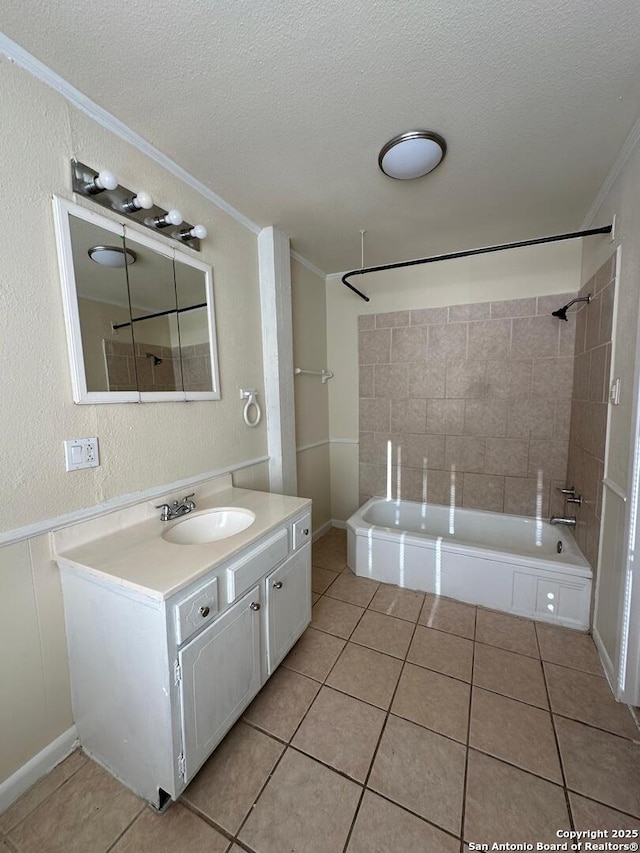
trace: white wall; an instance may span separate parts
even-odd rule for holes
[[[616,215],[615,242],[611,243],[608,237],[594,238],[585,242],[582,260],[582,281],[586,282],[616,248],[620,247],[614,327],[612,376],[621,378],[620,406],[609,406],[608,447],[605,463],[605,478],[617,488],[619,495],[605,487],[604,492],[600,571],[596,600],[595,630],[604,652],[611,664],[611,674],[620,671],[627,568],[625,548],[634,511],[632,475],[635,451],[635,427],[638,405],[638,383],[636,374],[640,349],[639,327],[640,259],[640,144],[636,144],[617,177],[595,213],[590,228],[609,224]],[[637,642],[640,632],[640,585],[636,582],[635,600],[632,609],[632,636],[636,641],[633,667],[637,685],[639,659]],[[637,702],[639,697],[626,695],[627,701]],[[626,494],[626,503],[619,497]]]
[[[299,375],[294,378],[296,429],[298,495],[313,499],[313,527],[315,532],[331,519],[329,431],[328,395],[330,382],[323,384],[319,376]],[[294,366],[305,369],[320,370],[327,367],[326,287],[323,279],[298,262],[292,259],[291,270]]]
[[[372,298],[367,304],[342,284],[339,278],[329,278],[327,282],[327,353],[336,377],[329,383],[329,402],[331,446],[331,497],[333,518],[344,520],[358,507],[358,375],[357,315],[497,300],[503,300],[558,293],[568,293],[579,289],[581,246],[578,240],[507,251],[475,257],[372,274],[351,280],[354,285]]]
[[[260,300],[258,283],[256,235],[141,153],[70,106],[63,97],[1,57],[0,188],[4,211],[0,240],[0,367],[2,398],[0,409],[0,468],[5,496],[0,529],[10,536],[13,530],[81,509],[95,507],[111,499],[265,456],[267,452],[265,425],[250,430],[243,425],[239,387],[256,387],[263,394]],[[222,401],[75,406],[72,401],[54,233],[51,198],[53,194],[71,198],[69,161],[74,156],[91,166],[113,168],[123,186],[148,189],[161,205],[181,208],[190,221],[206,223],[210,236],[203,243],[202,259],[213,265]],[[0,548],[0,639],[5,650],[0,667],[2,698],[0,702],[0,782],[70,726],[71,715],[62,605],[58,573],[50,558],[46,534]],[[100,438],[101,466],[65,474],[62,441],[69,438],[96,435]],[[238,483],[266,489],[265,465],[239,474]]]

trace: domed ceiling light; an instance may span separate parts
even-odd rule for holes
[[[435,169],[444,158],[447,148],[445,140],[439,134],[429,131],[420,130],[403,133],[389,140],[380,151],[378,162],[381,171],[388,176],[395,179],[408,180],[422,177]]]
[[[126,249],[116,246],[94,246],[87,251],[91,260],[103,266],[114,268],[121,268],[134,263],[137,257],[135,252],[130,249]]]

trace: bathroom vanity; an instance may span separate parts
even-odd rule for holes
[[[175,544],[162,536],[183,521],[163,523],[152,503],[54,533],[53,547],[62,575],[75,722],[83,749],[130,788],[157,808],[178,797],[311,621],[311,504],[310,500],[233,488],[229,476],[215,480],[208,494],[197,494],[195,518],[217,508],[244,508],[255,515],[254,523],[239,533],[208,543]]]

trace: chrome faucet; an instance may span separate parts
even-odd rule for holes
[[[192,499],[196,493],[191,493],[183,498],[181,504],[176,500],[171,504],[164,503],[154,508],[161,509],[161,521],[166,522],[182,516],[191,512],[196,508],[196,504]]]
[[[550,518],[550,524],[555,525],[563,525],[571,527],[575,527],[577,519],[574,517],[569,517],[565,518],[561,517],[554,517],[556,516]]]

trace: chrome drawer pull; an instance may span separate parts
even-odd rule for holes
[[[274,582],[273,587],[276,589],[280,589],[284,586],[283,585],[282,581],[276,581],[278,582]]]
[[[260,604],[256,602],[252,602],[250,605],[250,609],[254,611],[259,611],[260,609]]]

